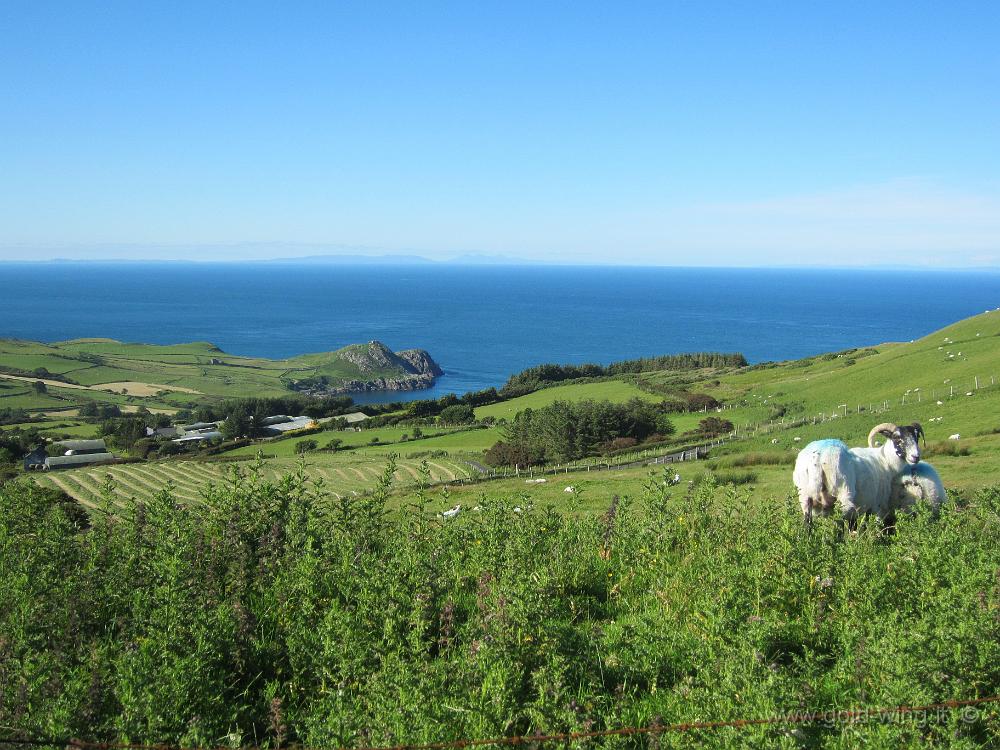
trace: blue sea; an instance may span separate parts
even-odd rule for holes
[[[501,385],[509,374],[539,363],[603,363],[630,358],[691,351],[740,351],[752,362],[803,357],[827,351],[914,339],[962,318],[1000,306],[1000,274],[989,272],[941,272],[537,266],[387,265],[343,265],[319,263],[52,263],[0,263],[0,336],[47,341],[96,336],[153,343],[208,341],[233,354],[280,358],[378,339],[394,349],[426,348],[446,372],[433,389],[407,394],[373,394],[357,399],[371,401],[425,398]]]

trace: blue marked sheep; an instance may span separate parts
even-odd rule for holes
[[[847,520],[853,523],[860,514],[874,514],[887,524],[893,520],[892,491],[894,480],[901,475],[906,466],[914,466],[920,462],[919,440],[924,434],[919,422],[908,426],[900,426],[890,423],[880,424],[871,430],[868,440],[870,447],[875,436],[880,434],[888,438],[882,447],[850,448],[840,440],[828,439],[811,442],[800,451],[796,459],[793,476],[805,520],[810,523],[816,514],[828,516],[837,504]]]

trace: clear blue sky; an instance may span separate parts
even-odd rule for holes
[[[365,3],[33,2],[0,3],[0,259],[64,257],[250,258],[337,252],[415,253],[436,259],[475,252],[554,261],[718,265],[822,264],[1000,265],[1000,2],[943,2]]]

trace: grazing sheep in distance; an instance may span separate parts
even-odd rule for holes
[[[908,465],[916,465],[920,460],[919,440],[924,434],[919,422],[908,426],[884,423],[872,428],[867,442],[871,445],[875,435],[880,434],[888,438],[882,447],[850,448],[840,440],[830,439],[811,442],[800,451],[796,459],[793,475],[804,517],[810,524],[815,514],[829,515],[837,503],[848,522],[853,522],[859,514],[876,514],[884,523],[893,520],[893,509],[891,504],[892,484]]]

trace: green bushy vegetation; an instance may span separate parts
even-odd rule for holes
[[[510,376],[499,392],[500,397],[507,399],[524,395],[556,383],[572,380],[605,377],[654,371],[688,371],[704,369],[729,369],[743,367],[748,364],[744,356],[738,353],[697,352],[658,356],[615,362],[605,366],[591,363],[579,365],[567,364],[562,365],[548,363],[532,367]]]
[[[641,497],[611,501],[602,516],[535,508],[514,514],[519,497],[480,497],[481,510],[445,522],[430,511],[453,501],[416,492],[403,511],[386,512],[391,465],[373,493],[355,498],[322,497],[299,474],[268,482],[251,470],[215,485],[198,508],[177,503],[168,490],[115,515],[94,513],[84,533],[84,519],[52,493],[19,481],[0,486],[0,725],[27,733],[210,746],[305,744],[309,746],[376,745],[777,715],[792,711],[915,704],[1000,693],[1000,487],[988,488],[932,517],[926,513],[902,520],[894,536],[867,522],[853,535],[826,518],[806,534],[794,502],[750,503],[746,494],[704,481],[684,495],[651,479]],[[982,747],[1000,742],[1000,722],[985,710],[966,722],[954,711],[934,721],[762,727],[660,737],[659,745],[731,747]]]
[[[538,410],[527,409],[519,413],[503,431],[504,440],[497,443],[485,455],[486,462],[496,466],[525,466],[548,462],[576,460],[598,452],[612,452],[630,447],[654,435],[661,437],[674,434],[675,427],[665,412],[650,402],[635,397],[622,405],[605,400],[556,401]]]

